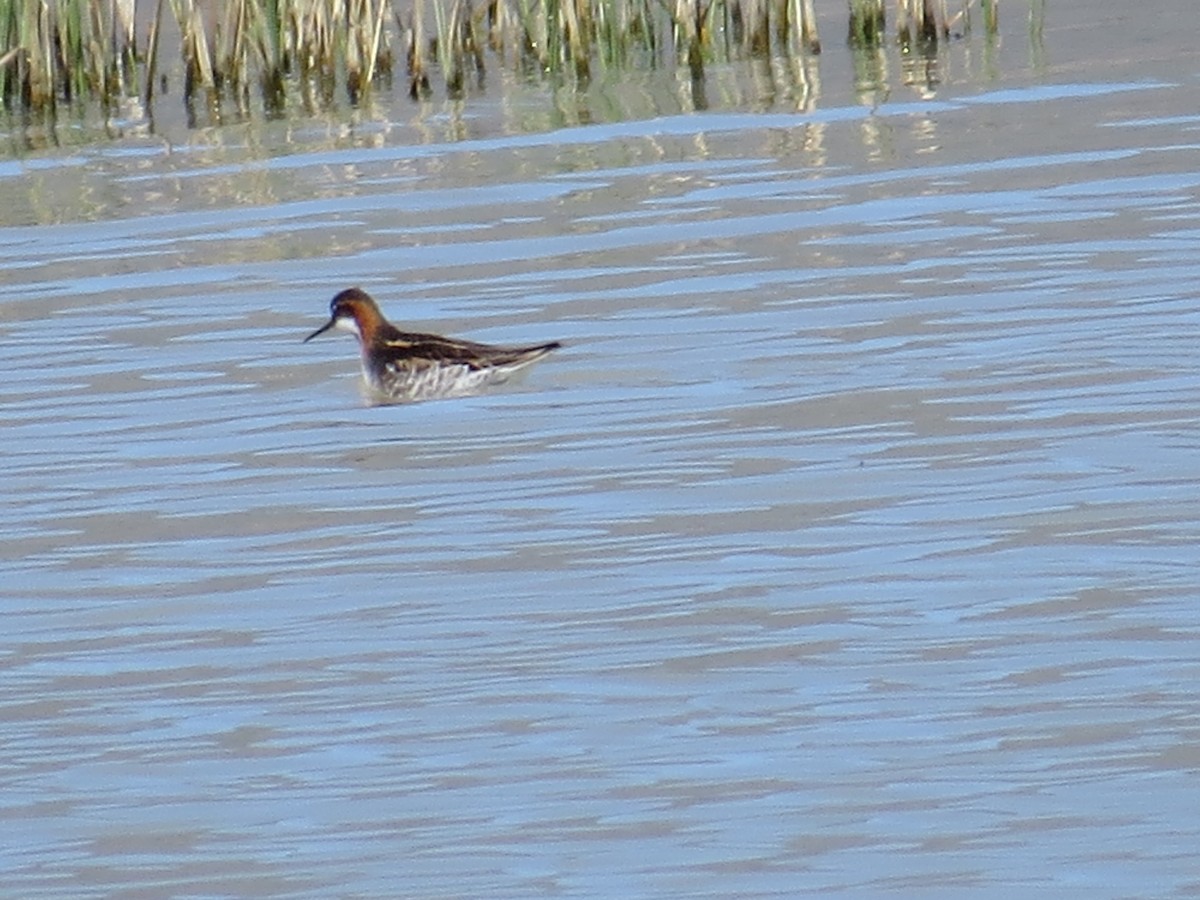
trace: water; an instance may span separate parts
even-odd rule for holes
[[[989,79],[970,68],[964,43],[935,97],[892,96],[873,111],[836,92],[847,51],[827,46],[824,98],[803,112],[709,87],[710,108],[559,127],[517,127],[490,98],[416,119],[405,104],[351,128],[300,122],[138,136],[13,159],[0,165],[0,352],[3,810],[5,897],[1045,896],[1094,898],[1197,895],[1197,597],[1200,217],[1195,67],[1161,20],[1130,36],[1162,50],[1133,64],[1101,53],[1100,30],[1047,24],[1045,59],[1025,67],[1019,29]],[[495,342],[567,341],[515,387],[474,398],[391,408],[363,403],[350,338],[299,342],[325,319],[328,297],[350,283],[367,287],[402,324]]]

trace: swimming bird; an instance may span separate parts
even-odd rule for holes
[[[505,381],[513,374],[561,347],[559,341],[521,347],[502,347],[428,334],[403,332],[387,321],[372,298],[360,288],[349,288],[338,293],[330,302],[330,320],[303,340],[307,342],[333,328],[352,332],[359,339],[363,379],[377,402],[409,402],[471,395],[490,385]]]

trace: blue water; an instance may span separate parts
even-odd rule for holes
[[[0,179],[0,420],[3,800],[5,894],[22,897],[1039,896],[1092,898],[1189,895],[1198,886],[1196,776],[1200,401],[1200,261],[1194,71],[1139,73],[1092,59],[1075,67],[951,84],[932,101],[899,98],[875,110],[834,100],[807,111],[721,109],[533,133],[488,125],[489,98],[478,101],[480,136],[417,143],[406,120],[344,136],[209,131],[170,151],[140,136],[3,164]],[[567,342],[514,387],[463,400],[376,408],[362,401],[351,338],[299,342],[324,320],[330,295],[351,283],[368,288],[403,325],[496,342]]]

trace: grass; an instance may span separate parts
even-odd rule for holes
[[[409,93],[415,98],[431,96],[438,75],[448,96],[458,96],[483,81],[489,60],[527,74],[585,87],[595,74],[641,67],[686,67],[695,82],[703,78],[706,65],[738,58],[803,57],[821,52],[813,0],[140,0],[85,0],[0,0],[0,99],[8,110],[52,114],[61,106],[96,101],[107,111],[125,97],[138,97],[148,106],[168,83],[160,70],[163,56],[182,59],[184,103],[219,111],[226,103],[244,113],[254,104],[281,115],[296,101],[309,111],[329,105],[342,92],[355,104],[377,82],[393,80],[396,52],[403,53]],[[927,46],[971,27],[971,4],[978,2],[986,32],[997,30],[996,0],[955,0],[961,7],[952,17],[945,0],[894,0],[893,34],[903,46],[918,40]],[[884,0],[849,0],[849,42],[856,47],[878,47],[889,38]],[[161,48],[168,31],[179,46]]]

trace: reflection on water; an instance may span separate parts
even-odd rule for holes
[[[464,105],[467,139],[445,118],[229,129],[170,146],[126,139],[0,171],[0,414],[2,677],[4,887],[15,896],[996,896],[1018,888],[1053,897],[1186,894],[1195,884],[1194,752],[1200,382],[1195,366],[1200,201],[1191,85],[1128,77],[980,87],[932,102],[820,105],[809,113],[715,111],[532,133],[508,126],[521,112]],[[499,343],[566,337],[568,346],[509,389],[465,400],[380,408],[363,404],[346,344],[303,344],[338,287],[367,287],[397,323]]]

